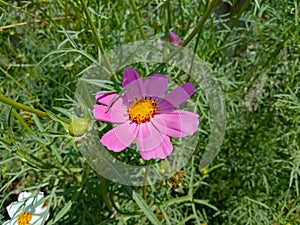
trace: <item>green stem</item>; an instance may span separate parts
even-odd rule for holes
[[[33,135],[34,133],[32,130],[27,124],[24,120],[15,109],[12,109],[12,112],[13,114],[16,118],[21,124],[29,134]]]
[[[157,189],[156,188],[156,193],[153,199],[152,200],[153,205],[158,198],[159,193],[160,194],[163,184],[163,181],[161,181]]]
[[[15,108],[17,108],[21,109],[25,111],[31,112],[41,117],[50,118],[50,116],[46,113],[44,112],[30,107],[14,101],[3,96],[3,95],[0,91],[0,102],[2,102]]]
[[[143,196],[146,201],[147,195],[146,195],[147,193],[147,186],[146,184],[149,173],[150,167],[152,163],[152,158],[151,160],[147,161],[147,165],[145,173],[143,180]]]
[[[36,15],[35,15],[31,13],[26,10],[24,10],[20,7],[15,6],[14,4],[8,3],[4,1],[0,0],[0,3],[6,6],[8,6],[14,9],[21,11],[23,13],[35,18],[37,18]]]
[[[209,0],[208,6],[204,14],[199,23],[193,30],[187,38],[187,39],[183,41],[183,43],[179,46],[183,46],[177,48],[165,59],[163,63],[156,68],[152,74],[156,72],[159,72],[165,65],[165,64],[181,51],[182,51],[183,48],[181,47],[184,47],[193,39],[195,35],[201,31],[206,21],[210,15],[216,4],[218,0]]]
[[[188,37],[181,45],[184,46],[186,46],[193,38],[203,27],[206,21],[210,15],[216,4],[218,0],[209,0],[208,6],[204,14],[199,23],[194,29]]]
[[[22,85],[15,79],[6,71],[0,66],[0,71],[4,73],[6,77],[7,77],[13,81],[19,88],[23,90],[24,93],[32,99],[35,99],[35,97]],[[36,102],[37,105],[44,110],[46,109],[38,102]]]
[[[142,22],[136,6],[135,0],[131,0],[130,3],[131,1],[131,5],[135,14],[136,20],[138,24],[141,35],[144,41],[145,40],[147,39],[143,28],[142,26]]]
[[[234,19],[231,25],[231,28],[236,27],[243,12],[247,10],[251,2],[251,0],[246,0],[243,4],[239,11],[238,12],[234,17]]]
[[[198,46],[199,40],[200,40],[201,32],[199,32],[196,39],[196,43],[194,49],[194,53],[193,51],[194,54],[192,56],[191,65],[189,71],[190,75],[191,74],[194,63],[195,54],[196,54]]]
[[[105,62],[108,68],[108,69],[114,78],[116,82],[119,82],[119,80],[115,74],[113,70],[110,62],[106,54],[106,52],[103,45],[102,41],[98,34],[96,26],[95,26],[91,17],[85,1],[86,0],[80,0],[82,7],[82,8],[87,19],[89,25],[91,29],[97,45],[99,47],[102,54]]]
[[[105,54],[105,50],[103,46],[101,38],[98,35],[97,30],[94,24],[90,15],[86,4],[84,0],[80,0],[82,7],[83,10],[86,16],[88,23],[90,26],[93,34],[95,38],[97,44],[100,49],[101,53],[104,54]]]
[[[110,212],[114,211],[113,210],[113,207],[111,202],[108,196],[107,189],[107,181],[104,177],[100,176],[99,175],[100,179],[100,186],[101,188],[99,190],[101,196],[104,203]]]
[[[246,0],[243,4],[239,11],[237,13],[233,18],[231,22],[230,28],[231,30],[237,25],[240,18],[243,12],[247,9],[251,2],[251,0]],[[222,41],[222,45],[223,43],[227,43],[227,39],[228,39],[231,34],[232,36],[232,32],[228,32],[225,36]]]
[[[4,138],[0,137],[0,142],[2,142],[8,145],[9,145],[13,144],[8,140]]]

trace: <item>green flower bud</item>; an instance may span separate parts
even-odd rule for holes
[[[84,135],[84,134],[88,129],[88,121],[86,119],[82,118],[78,118],[76,119],[75,119],[70,123],[69,128],[69,132],[72,136],[76,136],[76,137]]]

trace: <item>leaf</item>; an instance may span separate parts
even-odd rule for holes
[[[31,154],[27,151],[19,148],[19,149],[16,150],[17,155],[23,160],[25,161],[34,167],[40,169],[40,170],[44,170],[48,171],[54,168],[58,168],[55,165],[47,163],[45,163],[39,158],[38,158],[32,154]]]
[[[145,201],[139,194],[134,191],[133,192],[133,198],[137,204],[144,213],[146,217],[150,220],[152,224],[157,225],[161,225],[160,221],[159,221],[155,215],[151,210],[149,206]]]
[[[83,81],[87,82],[86,83],[101,87],[102,88],[106,90],[111,90],[109,91],[115,92],[115,89],[113,87],[114,83],[111,81],[106,80],[94,79],[88,79],[82,78],[79,80]]]
[[[53,222],[51,220],[50,224],[57,224],[58,221],[66,214],[67,214],[70,209],[72,205],[72,203],[70,200],[67,204],[66,202],[66,205],[61,209],[59,213],[58,212],[56,216],[55,214],[55,218]]]

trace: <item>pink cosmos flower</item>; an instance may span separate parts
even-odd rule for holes
[[[169,42],[174,44],[176,46],[181,44],[182,42],[179,36],[178,36],[174,33],[173,32],[169,32],[168,35],[168,40]]]
[[[108,94],[104,94],[100,92],[95,97],[100,104],[94,105],[93,114],[97,120],[118,124],[116,126],[101,137],[100,142],[110,150],[117,152],[122,151],[129,146],[136,140],[137,146],[143,159],[148,160],[154,158],[159,158],[164,159],[172,153],[173,147],[169,137],[174,137],[178,138],[193,135],[197,130],[199,122],[198,120],[199,116],[194,113],[182,110],[176,109],[176,107],[183,103],[193,95],[194,89],[192,83],[186,83],[178,87],[165,95],[168,84],[168,80],[167,76],[160,74],[154,74],[146,80],[141,79],[137,72],[131,68],[126,68],[123,76],[122,87],[128,90],[112,104],[108,111],[107,109],[111,102],[117,95],[116,93]]]

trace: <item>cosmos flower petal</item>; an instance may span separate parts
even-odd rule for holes
[[[30,224],[39,225],[41,225],[43,220],[43,215],[37,214],[32,214],[32,219],[30,220]],[[45,219],[46,220],[48,219],[49,215],[49,213]]]
[[[144,84],[144,88],[146,93],[142,93],[148,96],[157,97],[162,97],[166,91],[168,84],[168,77],[164,75],[160,74],[153,74],[153,75],[146,80],[145,80]]]
[[[167,157],[172,153],[173,149],[172,142],[171,144],[170,139],[168,136],[164,136],[164,138],[162,142],[156,147],[150,150],[144,151],[140,150],[140,154],[141,156],[144,160],[148,160],[158,158],[163,159]]]
[[[18,201],[21,202],[19,201],[24,201],[31,197],[33,197],[32,194],[33,193],[27,192],[21,192],[18,197]]]
[[[145,93],[143,84],[143,80],[142,79],[138,79],[133,81],[125,87],[130,91],[125,92],[123,97],[122,97],[124,105],[130,106],[130,103],[128,102],[133,102],[137,100],[135,99],[140,99],[145,96],[144,95],[143,93]]]
[[[158,107],[157,114],[162,114],[170,111],[174,111],[176,107],[173,106],[173,104],[164,99],[160,99],[158,102]]]
[[[21,208],[24,207],[24,202],[12,202],[11,204],[6,207],[8,213],[11,219],[12,218],[18,213],[18,210],[19,212]]]
[[[177,35],[173,32],[169,32],[168,35],[168,41],[176,46],[181,44],[182,42],[179,36]]]
[[[133,141],[136,137],[138,132],[138,127],[133,123],[128,122],[119,125],[109,131],[105,134],[104,134],[100,140],[100,142],[110,150],[111,150],[115,152],[119,152],[130,146]]]
[[[129,101],[134,101],[137,99],[141,99],[145,93],[145,89],[144,87],[142,78],[140,78],[138,74],[134,69],[130,68],[126,68],[123,78],[123,88],[128,90],[124,93],[123,100],[124,104],[128,106],[130,105]]]
[[[44,193],[42,192],[38,192],[36,196],[32,196],[32,198],[33,198],[35,203],[39,201],[44,198]]]
[[[36,207],[35,208],[35,214],[43,214],[47,209],[48,208],[44,206],[44,202],[43,204],[41,204]]]
[[[111,100],[114,100],[112,99],[118,95],[116,93],[112,93],[104,94],[100,92],[98,92],[95,97],[98,102],[106,106],[110,104]]]
[[[153,123],[154,123],[156,127],[166,126],[167,127],[166,131],[166,135],[169,136],[178,138],[192,135],[197,131],[199,123],[199,115],[194,113],[182,110],[174,110],[174,111],[163,113],[165,114],[160,114],[156,115],[153,119]],[[162,121],[163,119],[163,123],[162,125]]]
[[[41,218],[41,217],[36,215],[32,215],[32,218],[30,222],[34,224],[41,224],[43,218]]]
[[[3,223],[3,225],[18,225],[17,218],[18,217],[16,217],[12,219]]]
[[[124,88],[134,81],[134,80],[141,79],[139,75],[136,70],[135,70],[132,68],[126,68],[124,73],[123,75],[123,79],[122,84],[123,88]]]
[[[44,217],[46,217],[45,220],[49,218],[49,213],[47,213],[47,207],[44,207],[43,204],[42,200],[44,196],[44,192],[39,192],[35,195],[31,195],[33,194],[29,192],[23,192],[21,193],[20,193],[18,198],[18,202],[14,202],[12,203],[7,207],[6,208],[10,217],[11,217],[11,220],[5,222],[4,224],[15,225],[17,225],[17,219],[20,214],[21,213],[26,211],[31,213],[32,214],[32,218],[29,224],[33,224],[38,225],[42,224],[43,218]],[[41,204],[35,205],[38,201]]]
[[[152,122],[145,122],[147,123],[143,123],[139,124],[139,132],[137,138],[137,145],[139,150],[142,151],[147,151],[152,150],[156,148],[162,143],[164,139],[165,133],[166,128],[164,127],[161,128],[165,130],[159,130],[154,126]]]
[[[127,115],[126,106],[124,106],[121,99],[118,99],[117,101],[112,104],[108,111],[107,110],[107,106],[99,105],[94,105],[93,114],[94,118],[101,121],[116,123],[124,123],[127,119]]]
[[[171,154],[173,147],[169,137],[183,137],[193,135],[197,130],[199,122],[197,114],[181,110],[176,110],[176,107],[183,103],[191,97],[195,91],[192,83],[186,83],[176,88],[166,95],[165,94],[168,84],[168,77],[161,74],[155,74],[144,81],[133,68],[126,68],[124,74],[122,83],[124,91],[122,96],[116,99],[116,93],[106,94],[99,92],[96,97],[97,101],[102,105],[95,105],[93,112],[95,118],[99,120],[119,124],[106,133],[101,137],[100,142],[110,150],[115,152],[119,152],[131,145],[134,140],[136,140],[137,146],[143,159],[148,160],[154,158],[165,158]],[[174,44],[178,44],[182,42],[179,37],[173,33],[169,34],[170,41]],[[116,100],[107,111],[107,106],[114,100]],[[152,102],[155,101],[157,105]]]
[[[159,112],[162,113],[171,109],[173,109],[183,103],[187,100],[192,96],[194,92],[194,88],[191,82],[188,82],[176,88],[167,94],[164,99],[160,102],[159,103]]]

